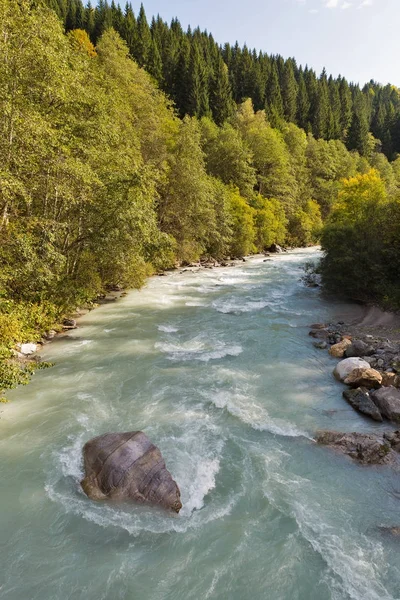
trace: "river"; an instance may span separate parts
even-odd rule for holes
[[[400,597],[400,556],[398,542],[381,534],[379,526],[400,525],[400,501],[390,492],[400,488],[399,477],[389,468],[364,468],[331,450],[314,445],[311,438],[318,428],[371,432],[382,427],[355,413],[341,397],[342,387],[330,376],[335,363],[326,352],[315,349],[308,335],[308,325],[358,311],[357,307],[323,301],[318,290],[305,288],[300,281],[304,262],[318,258],[317,250],[304,250],[274,257],[270,262],[257,256],[240,266],[151,278],[144,289],[89,313],[81,320],[79,329],[47,346],[43,355],[56,363],[54,368],[36,373],[30,385],[9,393],[10,403],[0,408],[0,542],[0,600],[329,600],[390,600]],[[80,490],[82,444],[103,432],[143,430],[161,450],[182,494],[183,509],[178,517],[139,506],[116,506],[91,502]]]

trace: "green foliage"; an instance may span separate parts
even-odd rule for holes
[[[399,263],[400,238],[399,234],[400,214],[400,207],[398,199],[389,199],[384,184],[377,171],[372,170],[365,174],[343,181],[337,202],[324,228],[322,236],[322,244],[325,254],[321,264],[321,271],[326,289],[337,292],[357,300],[375,302],[394,308],[400,308]]]
[[[400,187],[399,161],[389,162],[400,148],[400,96],[397,89],[369,84],[363,89],[298,67],[294,60],[260,54],[239,46],[219,48],[211,36],[198,30],[184,32],[176,18],[169,26],[158,17],[149,24],[142,5],[137,18],[129,4],[123,13],[118,5],[105,2],[84,8],[79,0],[51,0],[51,9],[42,2],[0,0],[0,56],[0,333],[2,376],[7,385],[25,380],[31,367],[17,365],[11,352],[18,342],[35,340],[68,310],[89,301],[113,284],[140,288],[148,275],[182,261],[192,261],[204,257],[240,256],[278,244],[305,245],[317,242],[322,219],[329,219],[323,238],[327,248],[357,227],[342,206],[353,206],[361,223],[376,222],[376,238],[380,226],[387,236],[385,255],[398,268],[393,248],[398,249],[398,206],[394,200],[388,203],[394,216],[392,222],[375,192],[366,215],[350,185],[340,180],[362,174],[367,178],[372,164],[381,175],[384,193],[394,194]],[[388,272],[386,287],[392,299],[396,294],[396,278]],[[334,204],[341,188],[340,203]],[[377,254],[376,244],[367,242]],[[374,214],[374,202],[381,208]]]
[[[229,210],[231,218],[232,239],[230,243],[229,254],[233,257],[243,257],[253,251],[254,247],[254,243],[256,236],[256,231],[254,223],[255,210],[249,206],[245,199],[240,194],[238,190],[232,187],[229,196]]]
[[[257,251],[263,251],[270,247],[273,243],[282,244],[286,241],[287,233],[286,228],[287,222],[282,204],[277,199],[267,199],[258,194],[252,200],[251,205],[254,210],[253,216],[256,233],[254,243]]]

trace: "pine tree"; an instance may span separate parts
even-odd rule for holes
[[[76,23],[77,4],[75,0],[69,0],[68,5],[68,9],[66,17],[65,27],[67,31],[69,31],[77,28]]]
[[[285,120],[292,122],[296,121],[298,87],[294,74],[293,63],[291,60],[287,60],[285,64],[282,80],[282,96]]]
[[[266,87],[266,113],[270,122],[273,127],[279,124],[284,115],[284,112],[278,73],[276,62],[272,64],[270,75]]]
[[[190,45],[189,41],[185,36],[182,40],[174,74],[174,80],[173,97],[179,110],[180,116],[183,117],[187,114],[191,114],[191,108],[189,100],[191,91],[190,86],[191,85],[190,78]]]
[[[328,139],[340,139],[341,135],[341,107],[339,89],[337,82],[331,76],[328,81],[329,96],[331,112],[329,116],[330,123],[329,128],[329,134]]]
[[[329,110],[330,110],[328,89],[325,69],[321,75],[318,85],[318,94],[316,99],[315,110],[313,117],[313,133],[317,139],[320,138],[326,139],[328,135],[329,119]]]
[[[190,115],[200,117],[210,115],[208,80],[206,66],[198,45],[194,43],[191,50],[189,73],[188,74],[189,91],[188,106]]]
[[[128,46],[131,56],[135,55],[134,54],[136,35],[136,21],[133,10],[131,5],[127,3],[125,9],[123,22],[121,27],[122,31],[121,35],[122,35]]]
[[[297,116],[296,120],[298,125],[306,131],[309,120],[310,103],[305,82],[304,76],[302,71],[300,71],[299,76],[298,86],[297,109]]]
[[[138,17],[137,18],[134,47],[133,48],[133,56],[141,67],[146,66],[150,52],[152,39],[143,4],[141,4]]]
[[[233,113],[233,103],[228,71],[228,68],[221,56],[218,59],[217,66],[215,70],[214,78],[211,97],[211,108],[214,120],[218,125],[222,125]]]
[[[147,70],[161,86],[163,77],[163,71],[161,57],[158,47],[157,43],[153,38],[152,40],[148,57],[147,66]]]
[[[346,143],[348,150],[357,150],[361,156],[367,156],[369,152],[369,126],[363,97],[360,91],[357,98],[356,96],[351,125],[348,132]]]
[[[351,92],[349,86],[347,82],[344,78],[339,78],[339,92],[341,108],[340,127],[341,125],[341,137],[342,141],[345,141],[347,137],[348,131],[352,121],[352,99]]]

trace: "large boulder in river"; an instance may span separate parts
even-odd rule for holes
[[[334,371],[334,375],[339,381],[344,382],[345,380],[350,374],[353,370],[358,369],[369,369],[370,367],[369,363],[359,358],[349,358],[339,362]]]
[[[372,400],[368,391],[366,388],[361,387],[357,389],[344,390],[343,395],[344,397],[354,409],[365,415],[370,417],[376,421],[380,422],[384,421],[378,408]]]
[[[364,387],[370,389],[375,389],[379,388],[382,382],[382,376],[380,372],[374,369],[370,368],[367,369],[361,368],[355,369],[348,375],[344,381],[345,384],[356,388],[360,387]]]
[[[400,423],[400,390],[391,386],[389,387],[383,387],[378,390],[374,391],[371,395],[373,401],[379,409],[382,414],[390,420],[397,423]]]
[[[389,436],[376,434],[354,433],[344,433],[333,431],[322,431],[317,434],[316,442],[322,445],[329,446],[349,456],[358,462],[365,465],[386,464],[392,464],[396,462],[398,458],[398,450],[396,446],[398,435],[397,431],[393,436],[393,441]]]
[[[167,469],[160,450],[154,446],[144,433],[138,431],[134,432],[105,434],[88,441],[83,448],[85,476],[81,483],[83,490],[91,500],[130,500],[138,503],[156,505],[178,513],[182,507],[180,499],[180,490]]]

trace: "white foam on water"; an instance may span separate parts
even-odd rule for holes
[[[184,504],[181,512],[182,516],[188,516],[195,510],[203,508],[206,496],[215,488],[217,475],[220,467],[220,461],[216,458],[212,459],[207,459],[197,464],[195,469],[192,474],[192,480],[187,491],[189,498]]]
[[[160,325],[159,324],[158,329],[160,332],[169,333],[175,333],[179,331],[179,329],[173,326],[164,325]]]
[[[301,430],[291,423],[279,418],[272,418],[264,408],[255,402],[251,400],[251,395],[241,393],[236,391],[224,390],[216,391],[203,395],[209,400],[218,408],[227,410],[232,416],[236,417],[254,429],[260,431],[267,431],[273,434],[285,437],[304,437],[311,440],[312,438],[309,434]]]
[[[199,301],[193,300],[191,301],[185,302],[185,306],[190,307],[202,307],[207,306],[207,303],[203,301],[197,300]]]
[[[202,334],[186,342],[180,343],[156,342],[155,348],[163,353],[167,354],[168,360],[185,362],[188,361],[198,361],[207,362],[224,358],[228,356],[237,357],[243,352],[242,346],[235,344],[229,344],[225,342],[217,340],[207,340]]]
[[[288,456],[285,452],[271,450],[265,457],[266,479],[264,486],[264,494],[276,509],[294,518],[302,536],[321,557],[327,565],[328,571],[324,573],[323,579],[329,586],[334,600],[346,598],[353,600],[395,600],[382,583],[380,577],[386,570],[386,562],[382,545],[357,532],[352,526],[350,515],[342,517],[343,526],[330,524],[331,510],[330,497],[322,492],[317,498],[312,489],[313,484],[310,480],[285,472],[284,463]]]
[[[227,300],[218,300],[212,303],[212,307],[218,312],[225,314],[235,314],[248,313],[261,310],[271,304],[267,301],[258,300],[244,301],[233,299],[229,299]]]

